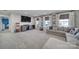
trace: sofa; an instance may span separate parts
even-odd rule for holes
[[[75,36],[69,33],[66,33],[67,42],[69,42],[73,44],[76,44],[77,45],[79,40],[76,39]]]
[[[68,33],[66,33],[66,35],[67,41],[73,44],[75,44],[79,46],[79,28],[74,28],[74,30],[72,30]]]
[[[79,28],[72,28],[65,31],[59,30],[58,29],[56,30],[49,30],[45,31],[49,34],[52,34],[58,36],[64,37],[65,38],[65,42],[66,41],[79,46]],[[69,32],[69,30],[70,30],[70,31]]]
[[[55,30],[57,31],[53,30],[47,30],[46,33],[58,36],[66,38],[65,39],[65,41],[67,41],[65,32],[63,31],[59,31]]]

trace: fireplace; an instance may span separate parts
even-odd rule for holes
[[[35,29],[35,25],[21,25],[21,29],[22,33],[24,31]]]

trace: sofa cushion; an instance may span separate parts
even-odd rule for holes
[[[69,27],[65,27],[64,30],[64,31],[69,33],[71,29]]]
[[[64,31],[64,27],[58,27],[57,30],[60,31]]]
[[[47,30],[46,32],[49,34],[51,34],[62,37],[66,38],[66,34],[65,33],[67,32],[56,30],[57,31],[51,30]]]

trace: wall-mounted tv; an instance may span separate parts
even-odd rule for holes
[[[25,16],[21,16],[21,22],[31,22],[31,17]]]

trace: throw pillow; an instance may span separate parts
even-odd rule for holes
[[[79,32],[79,28],[75,28],[74,35],[75,35]]]
[[[75,39],[76,37],[79,41],[79,31],[75,36]]]
[[[70,32],[72,34],[74,34],[75,30],[76,29],[71,29]]]

